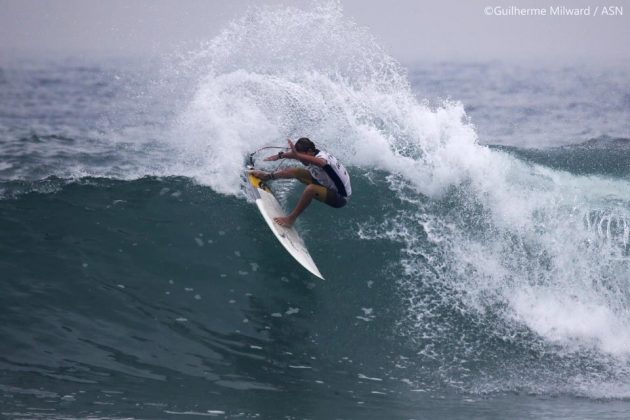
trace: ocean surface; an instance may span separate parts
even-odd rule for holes
[[[427,62],[402,65],[387,54],[367,30],[355,24],[334,4],[311,9],[275,8],[252,9],[198,48],[151,58],[96,58],[2,55],[0,62],[0,414],[6,418],[98,418],[183,419],[200,417],[278,419],[625,419],[630,415],[630,62],[546,64]],[[281,248],[244,192],[243,165],[249,152],[306,135],[349,167],[354,191],[350,204],[339,211],[314,202],[296,224],[326,280],[312,277]],[[273,186],[286,209],[294,205],[303,187],[291,181],[278,181]]]

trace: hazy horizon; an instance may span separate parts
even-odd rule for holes
[[[486,16],[486,7],[498,7],[507,12],[513,4],[476,0],[461,3],[451,0],[440,2],[399,1],[392,4],[362,2],[358,0],[342,0],[343,14],[367,29],[391,55],[403,62],[464,60],[487,61],[495,60],[520,61],[624,61],[630,59],[630,44],[624,41],[630,38],[630,1],[620,1],[614,4],[623,8],[622,16]],[[311,8],[323,2],[269,0],[262,2],[247,0],[222,1],[114,0],[106,2],[71,0],[48,2],[37,0],[0,0],[0,51],[4,55],[39,55],[60,54],[67,55],[150,56],[190,49],[217,36],[230,21],[243,15],[250,6],[285,6]],[[544,1],[531,1],[517,5],[521,8],[549,8],[563,5]],[[597,4],[579,0],[564,5],[568,8],[590,7],[592,14]]]

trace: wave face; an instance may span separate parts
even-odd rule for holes
[[[1,377],[5,415],[167,417],[189,415],[410,418],[424,412],[430,417],[466,417],[513,412],[523,417],[557,416],[568,406],[588,416],[608,410],[590,401],[614,398],[622,410],[630,397],[630,179],[622,160],[629,140],[600,138],[586,144],[543,151],[483,146],[461,103],[446,101],[434,106],[417,100],[403,68],[380,48],[368,31],[346,18],[334,2],[307,10],[291,8],[254,8],[198,50],[170,60],[150,82],[142,81],[136,67],[113,63],[99,67],[70,64],[43,69],[31,64],[3,68],[0,177]],[[281,249],[241,190],[243,161],[251,150],[306,134],[350,168],[355,196],[343,211],[312,205],[298,224],[327,282],[312,279]],[[301,187],[286,182],[276,187],[285,206],[293,206]]]

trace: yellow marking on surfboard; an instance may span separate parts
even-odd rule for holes
[[[264,181],[250,173],[248,173],[248,179],[249,181],[254,187],[259,188],[268,192],[271,193],[271,192],[270,188],[266,185]]]

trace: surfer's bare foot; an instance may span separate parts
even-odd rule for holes
[[[251,170],[250,172],[253,176],[258,178],[264,181],[270,179],[270,173],[264,171],[256,170]]]
[[[295,219],[292,218],[287,216],[288,217],[278,217],[274,218],[274,221],[281,226],[289,228],[290,227],[295,223]]]

